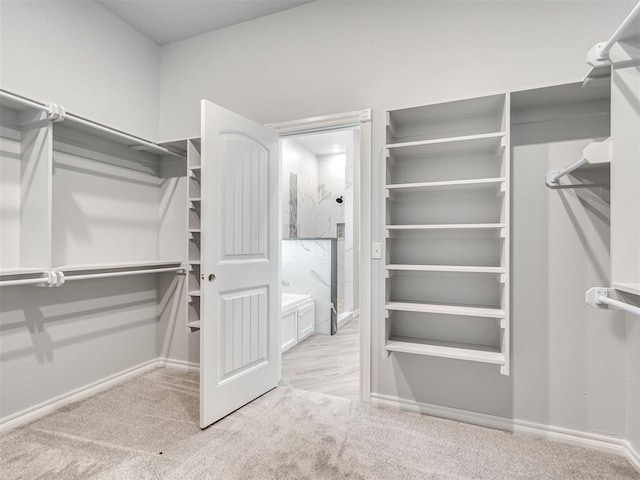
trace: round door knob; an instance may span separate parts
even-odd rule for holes
[[[211,282],[215,281],[216,277],[215,274],[209,274],[208,279]]]

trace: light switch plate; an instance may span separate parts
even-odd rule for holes
[[[381,242],[372,242],[372,259],[382,259],[382,246]]]

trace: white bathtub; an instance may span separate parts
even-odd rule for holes
[[[300,294],[290,294],[284,293],[286,294],[282,294],[282,309],[283,311],[290,308],[306,302],[313,299],[310,295]]]

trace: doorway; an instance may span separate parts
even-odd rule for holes
[[[360,130],[358,125],[324,131],[291,135],[281,139],[281,204],[282,218],[281,269],[282,315],[281,319],[282,383],[293,387],[358,400],[359,396],[359,259],[356,246],[359,242],[359,200],[354,173],[359,171],[359,154]]]

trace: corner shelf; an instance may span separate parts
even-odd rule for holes
[[[391,352],[407,353],[419,355],[424,355],[445,358],[471,361],[502,365],[506,363],[505,357],[497,348],[488,346],[455,342],[445,342],[430,340],[422,340],[411,337],[404,337],[392,336],[387,342],[385,346],[386,351]]]
[[[203,301],[201,293],[202,286],[201,271],[201,264],[202,260],[200,247],[202,187],[201,182],[202,161],[200,149],[201,144],[199,139],[187,140],[187,166],[189,179],[187,183],[187,209],[185,213],[187,217],[187,240],[185,246],[188,269],[186,282],[184,287],[186,292],[186,325],[189,332],[199,332],[200,328],[203,310]]]
[[[191,329],[193,331],[200,330],[201,326],[201,321],[199,320],[195,321],[189,322],[187,324],[187,327]]]

